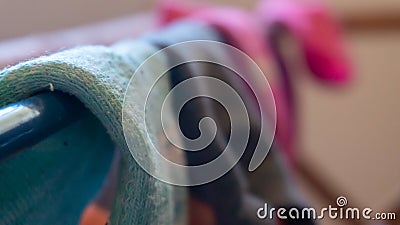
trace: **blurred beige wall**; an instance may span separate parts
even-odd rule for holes
[[[336,194],[346,195],[353,205],[373,207],[378,210],[387,209],[400,201],[400,104],[400,30],[396,31],[375,31],[351,32],[346,35],[355,69],[354,78],[350,85],[342,89],[328,88],[317,84],[314,80],[307,78],[300,81],[297,85],[297,89],[300,111],[300,125],[302,148],[299,155],[302,161],[315,170],[322,178],[326,185],[336,190]]]
[[[55,0],[35,0],[31,1],[19,0],[0,0],[0,39],[5,39],[28,34],[71,27],[83,24],[96,22],[100,20],[104,20],[115,17],[129,14],[145,8],[150,8],[154,1],[140,1],[118,0],[114,1],[108,0],[69,0],[65,1]]]
[[[156,0],[137,1],[127,0],[117,0],[113,1],[109,0],[70,0],[66,1],[54,0],[34,0],[30,1],[22,0],[0,0],[0,40],[28,34],[70,27],[129,14],[150,8],[155,4]],[[336,11],[340,14],[346,16],[356,16],[360,14],[398,14],[400,11],[400,1],[396,0],[366,0],[362,1],[354,0],[327,0],[328,4]],[[255,0],[206,0],[206,2],[216,2],[222,4],[228,4],[248,8],[252,7],[257,1]]]
[[[151,9],[157,1],[153,0],[140,1],[124,0],[117,0],[113,1],[109,0],[70,0],[66,1],[54,0],[36,0],[32,1],[20,0],[0,0],[0,40],[35,33],[71,27],[83,24],[96,22],[116,17],[133,14],[132,13]],[[243,7],[249,7],[255,0],[220,0],[208,2],[217,2],[223,4],[231,4]]]

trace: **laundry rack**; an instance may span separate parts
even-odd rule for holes
[[[84,107],[78,100],[71,96],[55,92],[53,93],[42,93],[4,107],[0,109],[0,162],[14,155],[46,138],[46,137],[79,119],[85,112]]]

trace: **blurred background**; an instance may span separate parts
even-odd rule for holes
[[[400,204],[400,133],[400,102],[400,0],[367,0],[361,1],[349,0],[328,0],[327,3],[344,26],[345,36],[355,70],[354,78],[350,84],[339,89],[316,84],[309,76],[299,76],[295,87],[299,110],[300,147],[298,151],[299,167],[297,178],[304,192],[316,206],[325,207],[337,196],[345,195],[352,206],[367,207],[383,211],[394,211]],[[27,7],[24,0],[0,0],[0,41],[37,33],[52,31],[111,19],[149,10],[154,6],[155,1],[101,0],[71,0],[67,1],[35,0],[34,7]],[[241,0],[209,0],[208,2],[251,8],[257,1]],[[323,221],[323,224],[335,224],[335,221]],[[344,221],[337,221],[338,225]]]

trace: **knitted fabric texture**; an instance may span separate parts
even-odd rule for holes
[[[0,164],[0,224],[76,224],[82,210],[96,193],[109,167],[114,147],[121,150],[122,160],[120,166],[120,174],[116,196],[109,224],[179,224],[184,222],[184,207],[185,195],[184,190],[161,182],[153,178],[140,168],[131,155],[125,141],[122,126],[122,112],[123,96],[130,78],[141,63],[157,50],[151,46],[142,42],[125,41],[110,47],[95,46],[81,47],[25,62],[13,67],[7,68],[0,72],[0,107],[22,100],[39,92],[55,90],[71,94],[78,98],[88,109],[92,115],[60,131],[21,154]],[[135,130],[129,131],[137,141],[132,148],[140,153],[140,157],[151,157],[149,144],[145,139],[144,122],[138,118],[132,118],[131,122],[135,123]],[[166,84],[158,92],[168,92],[168,83]],[[154,168],[159,168],[157,162],[150,160]],[[159,64],[153,66],[161,66],[165,64],[161,58]],[[155,134],[148,134],[157,138]],[[146,70],[146,75],[151,74]],[[143,79],[144,83],[149,79]]]

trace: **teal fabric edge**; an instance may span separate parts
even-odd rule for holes
[[[8,225],[35,224],[52,224],[56,225],[71,224],[77,224],[83,210],[90,200],[94,198],[102,184],[110,166],[114,145],[103,127],[93,115],[88,115],[51,135],[37,144],[0,164],[0,224]]]
[[[175,212],[171,205],[178,204],[173,202],[176,187],[160,182],[149,175],[139,167],[132,157],[126,144],[122,129],[122,109],[123,95],[130,78],[138,66],[147,57],[154,53],[157,49],[143,42],[127,41],[121,44],[112,47],[92,46],[81,47],[42,57],[7,68],[0,72],[0,106],[21,100],[39,92],[58,90],[73,95],[83,102],[88,109],[99,119],[122,154],[122,160],[120,168],[120,180],[114,206],[110,220],[110,224],[176,224],[176,220],[182,220],[182,212]],[[138,140],[134,148],[139,150],[145,158],[149,149],[144,141],[143,132],[139,129],[132,131]],[[184,195],[183,191],[178,194]],[[136,127],[141,127],[138,123]]]

